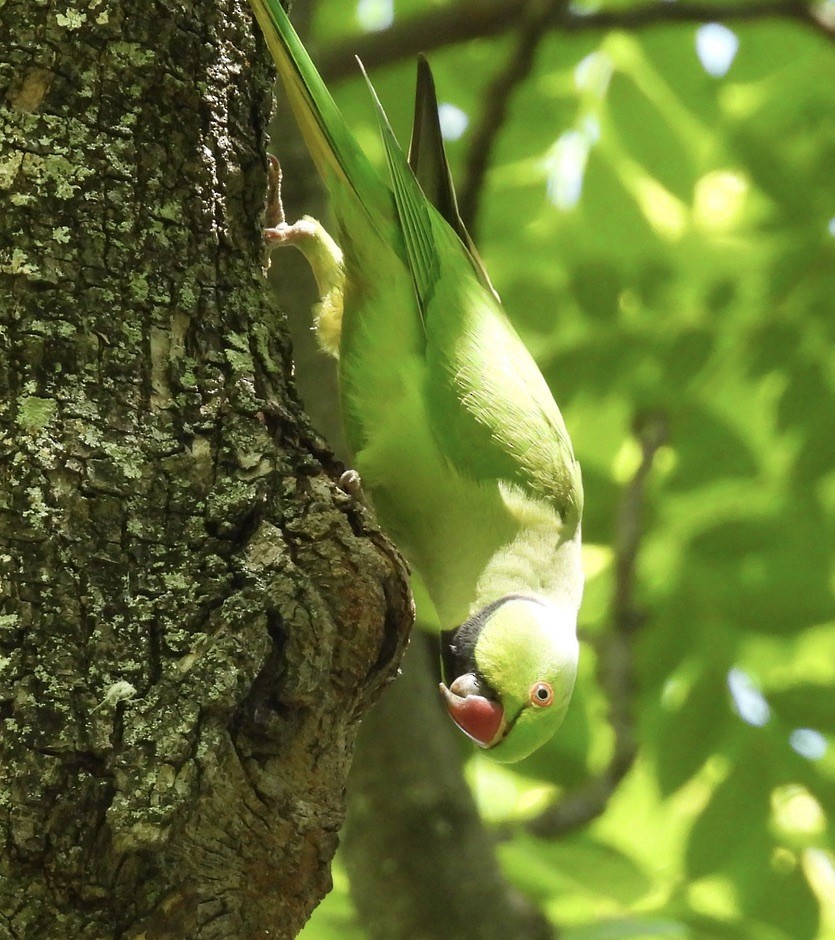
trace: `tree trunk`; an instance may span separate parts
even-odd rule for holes
[[[292,389],[287,336],[263,297],[259,222],[265,188],[263,148],[270,76],[247,9],[239,3],[79,1],[75,4],[7,3],[0,10],[0,73],[0,377],[0,626],[0,938],[293,937],[329,885],[329,864],[343,816],[343,790],[358,720],[392,674],[409,628],[410,604],[402,562],[362,508],[333,484],[341,471],[307,423]]]

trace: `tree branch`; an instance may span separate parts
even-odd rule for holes
[[[611,613],[612,631],[600,642],[598,675],[600,684],[609,701],[609,720],[614,732],[613,752],[606,770],[549,807],[529,823],[529,829],[538,837],[553,838],[585,825],[604,811],[612,795],[633,764],[637,752],[632,705],[634,682],[633,637],[644,618],[636,605],[634,597],[636,563],[642,538],[642,519],[646,484],[656,453],[666,440],[666,421],[662,415],[652,413],[636,420],[635,433],[641,447],[641,462],[621,498],[615,535],[615,581]]]
[[[327,82],[334,82],[358,75],[355,56],[359,56],[366,68],[373,69],[451,45],[475,39],[495,36],[510,29],[524,14],[528,0],[462,0],[458,3],[400,19],[386,30],[352,36],[331,45],[319,57],[320,70]],[[655,1],[633,7],[582,13],[560,4],[543,27],[567,33],[621,29],[636,30],[672,24],[715,22],[748,22],[768,19],[789,20],[809,28],[831,40],[835,39],[835,24],[816,4],[798,0],[760,0],[721,8],[712,3],[700,2],[663,3]]]
[[[514,90],[530,73],[540,43],[546,34],[545,26],[554,13],[567,7],[569,0],[532,0],[525,9],[516,47],[503,70],[496,75],[484,95],[485,107],[480,120],[471,137],[466,162],[466,170],[459,200],[460,213],[466,227],[474,233],[484,179],[498,134],[506,119],[509,103]]]
[[[437,693],[437,650],[418,629],[404,660],[402,674],[363,722],[349,782],[349,814],[343,842],[344,856],[351,883],[351,892],[366,931],[373,940],[412,940],[417,937],[476,937],[485,940],[549,940],[554,932],[548,921],[506,882],[495,855],[493,838],[482,823],[462,770],[466,746],[453,728]]]

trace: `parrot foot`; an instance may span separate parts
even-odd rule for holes
[[[287,223],[281,197],[282,172],[277,158],[270,154],[269,159],[266,215],[267,227],[262,231],[268,253],[275,248],[290,245],[297,247],[305,256],[315,277],[320,299],[314,310],[315,329],[323,349],[338,358],[341,332],[345,278],[342,251],[321,224],[310,216],[305,216],[292,224]]]
[[[364,500],[360,474],[356,470],[348,469],[341,474],[338,485],[344,492],[358,500]]]
[[[263,233],[268,251],[288,245],[293,245],[301,250],[308,256],[309,248],[304,242],[308,240],[315,241],[319,235],[317,228],[321,228],[320,223],[306,216],[291,225],[283,221],[272,227],[264,229]]]
[[[304,216],[293,224],[287,223],[281,195],[282,171],[278,159],[273,155],[268,155],[268,185],[265,214],[267,225],[263,231],[267,250],[293,244],[305,254],[313,270],[321,291],[326,281],[325,288],[331,287],[337,271],[342,277],[342,251],[321,224],[309,216]]]

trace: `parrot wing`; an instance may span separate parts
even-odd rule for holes
[[[366,76],[376,109],[398,217],[401,224],[418,307],[426,330],[427,397],[436,443],[447,461],[464,476],[481,480],[504,480],[517,486],[527,496],[548,501],[572,531],[582,512],[582,482],[565,424],[550,391],[537,366],[505,315],[460,217],[442,141],[433,83],[427,62],[419,63],[418,100],[410,154],[413,166],[405,159],[377,96]]]
[[[424,394],[435,442],[445,461],[464,476],[481,480],[506,480],[555,506],[564,520],[579,515],[582,497],[579,472],[559,410],[537,367],[506,318],[459,214],[441,137],[431,73],[425,59],[419,66],[418,111],[412,152],[413,161],[430,195],[427,199],[400,148],[371,84],[388,165],[389,187],[362,152],[277,0],[250,0],[310,152],[334,200],[342,236],[361,245],[364,218],[376,233],[375,243],[390,246],[410,271],[416,305],[397,303],[396,317],[421,319],[411,327],[423,336],[426,383]],[[410,335],[406,321],[395,327],[391,295],[378,313],[388,317],[392,343]]]
[[[414,115],[411,140],[408,155],[408,162],[425,196],[458,236],[469,254],[479,279],[499,299],[473,241],[460,215],[457,199],[445,151],[440,124],[436,90],[430,66],[425,56],[418,55]]]

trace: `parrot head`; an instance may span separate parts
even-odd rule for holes
[[[552,736],[565,717],[576,677],[578,654],[576,631],[576,611],[560,607],[539,595],[509,594],[482,608],[455,630],[444,634],[442,655],[445,683],[440,686],[449,714],[461,730],[499,761],[514,762],[528,756]]]

